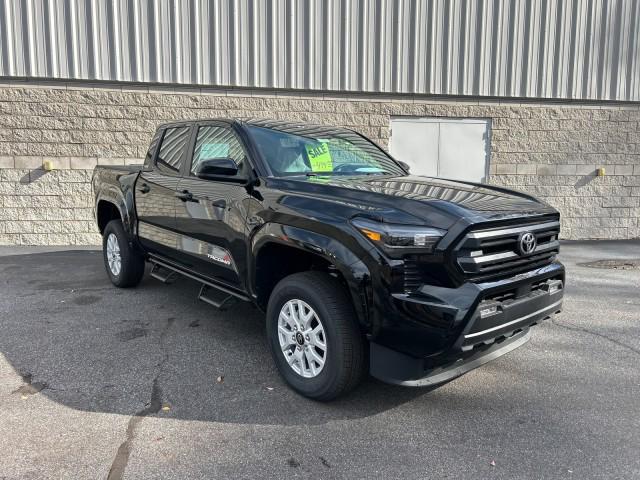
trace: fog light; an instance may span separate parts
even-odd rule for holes
[[[559,291],[560,289],[560,285],[561,284],[557,283],[549,286],[549,294],[551,295]]]
[[[483,318],[496,314],[498,310],[498,306],[489,306],[491,307],[486,307],[481,309],[480,312],[480,317]]]

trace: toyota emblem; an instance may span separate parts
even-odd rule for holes
[[[534,234],[530,232],[526,232],[521,235],[519,239],[519,250],[521,255],[528,255],[534,252],[538,243]]]

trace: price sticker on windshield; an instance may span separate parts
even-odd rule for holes
[[[333,162],[329,148],[328,143],[323,142],[316,144],[306,144],[305,146],[310,165],[313,172],[333,172]]]

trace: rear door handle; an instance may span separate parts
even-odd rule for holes
[[[150,190],[150,188],[148,184],[146,183],[142,183],[140,187],[139,191],[144,194],[148,193]]]
[[[194,198],[192,193],[187,190],[183,190],[182,192],[177,192],[175,195],[176,197],[185,202],[187,201],[194,202],[198,202],[198,200]]]

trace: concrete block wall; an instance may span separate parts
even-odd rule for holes
[[[540,106],[534,105],[510,109],[510,116],[494,118],[492,124],[491,183],[524,191],[545,200],[562,213],[562,237],[566,239],[630,239],[640,237],[640,114],[639,105],[620,105]],[[596,174],[597,168],[605,168],[605,175],[601,177]]]
[[[390,96],[186,88],[161,88],[98,84],[11,82],[0,84],[0,245],[73,245],[96,244],[100,242],[93,220],[93,201],[90,182],[93,166],[139,163],[145,155],[148,143],[157,125],[171,120],[216,117],[265,117],[346,126],[359,131],[386,148],[389,140],[390,116],[413,116],[491,119],[490,183],[533,193],[558,208],[563,216],[562,237],[568,239],[610,238],[608,239],[640,238],[640,104],[565,104],[457,99],[445,100],[419,96]],[[41,167],[44,160],[51,160],[57,169],[46,173]],[[597,177],[594,171],[600,167],[606,168],[606,177]]]

